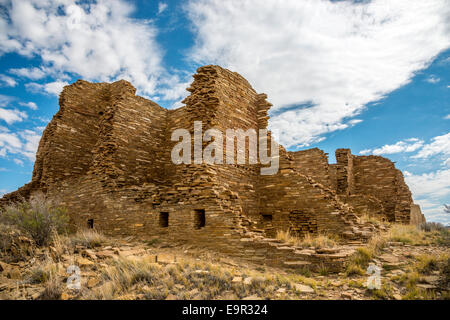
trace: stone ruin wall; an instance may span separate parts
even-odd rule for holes
[[[307,176],[312,177],[316,181],[329,188],[333,187],[332,186],[332,180],[330,176],[330,168],[328,160],[328,154],[321,150],[317,148],[312,149],[304,150],[289,153],[293,156],[295,166],[298,171]]]
[[[312,149],[292,152],[297,170],[336,192],[341,201],[351,206],[359,216],[364,215],[374,216],[386,221],[397,222],[406,224],[410,223],[410,213],[414,204],[408,187],[400,170],[396,169],[393,162],[381,156],[358,156],[352,155],[350,149],[336,149],[336,164],[329,164],[328,157],[322,150],[314,148]]]
[[[403,176],[400,170],[396,169],[393,162],[385,158],[378,156],[353,156],[354,172],[355,193],[364,195],[369,198],[379,200],[383,210],[383,215],[388,221],[406,224],[410,224],[410,212],[413,201],[408,187],[404,181]]]
[[[277,230],[289,230],[298,234],[327,232],[338,233],[352,239],[366,238],[374,229],[360,223],[358,218],[363,208],[374,214],[384,214],[391,220],[409,224],[409,207],[413,201],[401,174],[388,159],[380,157],[355,157],[346,149],[336,150],[337,164],[329,165],[327,154],[317,148],[289,153],[280,145],[280,168],[277,174],[270,176],[260,176],[260,165],[241,165],[173,164],[169,157],[175,143],[169,138],[175,128],[188,129],[193,135],[193,122],[200,119],[203,123],[203,132],[212,127],[224,132],[228,128],[255,129],[267,127],[269,103],[265,94],[257,94],[247,81],[237,73],[215,66],[206,66],[198,69],[191,86],[187,89],[191,94],[183,101],[186,106],[173,110],[167,110],[148,100],[135,95],[135,88],[125,81],[95,84],[80,80],[64,89],[60,97],[60,109],[45,130],[38,149],[32,182],[1,199],[0,205],[16,200],[21,196],[27,198],[36,190],[43,190],[49,197],[61,199],[71,214],[72,220],[77,227],[86,227],[88,219],[93,219],[96,228],[108,234],[133,235],[144,237],[163,236],[175,242],[194,242],[235,255],[252,255],[277,261],[279,253],[263,243],[241,240],[251,234],[273,237]],[[207,224],[198,228],[199,218],[203,213]],[[168,226],[163,226],[163,216],[168,216]]]

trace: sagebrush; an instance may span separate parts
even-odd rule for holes
[[[37,194],[27,201],[25,200],[17,202],[6,207],[2,213],[0,218],[3,223],[13,225],[30,236],[34,240],[37,245],[42,246],[47,244],[52,237],[53,232],[62,233],[68,231],[69,219],[66,210],[55,203],[45,198],[44,194]]]

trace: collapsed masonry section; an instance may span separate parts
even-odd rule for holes
[[[94,220],[96,228],[108,234],[147,236],[161,235],[174,241],[195,242],[233,254],[242,244],[242,237],[247,234],[259,234],[263,237],[273,237],[278,231],[286,230],[299,235],[307,233],[336,233],[350,240],[367,239],[375,230],[375,226],[361,221],[360,217],[366,214],[401,223],[417,223],[423,218],[417,214],[411,220],[411,195],[401,173],[389,159],[374,156],[360,157],[352,155],[348,149],[336,150],[337,163],[329,165],[327,154],[318,149],[289,152],[279,145],[279,171],[273,175],[262,176],[260,172],[261,164],[174,164],[171,160],[171,151],[177,142],[170,139],[174,129],[187,129],[193,138],[194,121],[203,121],[203,131],[214,128],[224,133],[226,129],[263,129],[267,127],[269,104],[266,94],[258,94],[242,76],[218,66],[205,66],[198,69],[183,107],[173,110],[164,109],[151,101],[135,95],[135,88],[124,80],[112,83],[91,83],[80,80],[64,88],[60,98],[60,109],[45,130],[40,142],[31,182],[15,192],[4,196],[0,201],[1,205],[31,196],[33,192],[42,191],[49,197],[58,199],[67,207],[75,227],[92,227]],[[234,144],[235,153],[242,152]]]
[[[412,219],[412,212],[416,212],[418,205],[413,204],[411,193],[404,180],[403,175],[400,170],[396,169],[393,162],[381,156],[358,156],[352,155],[350,149],[336,149],[336,164],[329,164],[327,155],[321,150],[316,148],[292,153],[295,159],[298,170],[333,190],[341,201],[351,206],[358,216],[367,215],[377,217],[381,220],[406,224],[410,223],[417,225],[424,222],[425,218],[417,214]]]

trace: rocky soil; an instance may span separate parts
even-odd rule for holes
[[[173,245],[157,239],[145,242],[130,238],[108,238],[98,235],[88,236],[82,241],[68,237],[58,237],[51,246],[41,248],[34,246],[32,241],[23,235],[11,234],[2,236],[3,245],[4,249],[0,256],[0,299],[168,299],[356,299],[449,299],[449,246],[444,244],[410,245],[399,242],[388,242],[368,261],[379,267],[381,284],[380,289],[371,289],[367,287],[368,274],[343,270],[339,273],[329,273],[325,270],[314,272],[303,270],[276,269],[251,264],[187,245]],[[80,289],[67,287],[75,274],[71,273],[70,266],[79,266]]]

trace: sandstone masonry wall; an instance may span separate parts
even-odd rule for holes
[[[328,161],[328,155],[321,150],[317,148],[312,149],[304,150],[290,153],[293,157],[294,163],[297,170],[307,176],[311,177],[316,181],[327,187],[331,187],[332,185],[330,175],[330,169]]]
[[[357,194],[368,195],[377,198],[383,206],[385,215],[389,221],[404,223],[410,224],[410,205],[413,203],[409,189],[405,183],[401,172],[395,168],[394,163],[387,159],[379,156],[353,156],[354,170],[354,175],[355,191]]]
[[[337,233],[351,240],[365,240],[375,231],[374,226],[360,222],[359,216],[365,213],[381,215],[394,222],[409,223],[412,198],[401,174],[388,159],[380,157],[355,157],[348,148],[336,150],[337,165],[329,165],[327,155],[318,148],[296,152],[288,152],[279,145],[279,173],[266,176],[260,174],[261,163],[249,164],[247,155],[245,164],[174,164],[171,160],[171,150],[180,141],[171,141],[171,134],[176,129],[187,129],[191,135],[191,154],[194,155],[194,121],[202,121],[204,131],[214,128],[225,134],[226,129],[259,130],[267,127],[269,103],[265,94],[258,94],[241,75],[216,66],[205,66],[198,69],[188,90],[191,94],[182,102],[186,105],[175,110],[166,110],[151,101],[135,95],[135,88],[126,81],[95,84],[80,80],[64,88],[60,98],[60,109],[45,130],[38,149],[32,181],[15,192],[4,196],[0,201],[0,207],[39,190],[45,192],[48,197],[60,199],[62,204],[68,208],[74,227],[84,228],[91,219],[94,223],[94,227],[108,234],[131,235],[142,237],[162,236],[174,242],[190,242],[235,255],[279,263],[281,255],[288,256],[271,244],[266,237],[274,237],[277,231],[286,230],[299,235],[310,233]],[[235,154],[243,152],[234,145]],[[204,148],[210,142],[203,142]]]

